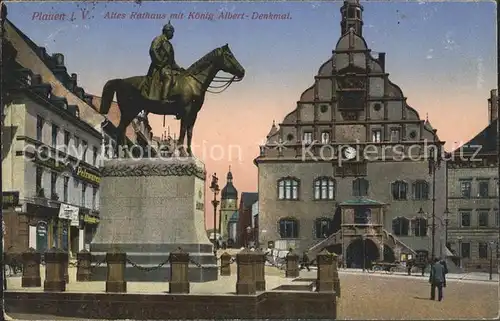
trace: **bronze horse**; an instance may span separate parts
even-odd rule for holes
[[[113,79],[108,81],[103,88],[100,109],[100,114],[107,115],[116,92],[117,101],[121,114],[121,118],[117,130],[118,134],[117,145],[120,146],[125,142],[125,130],[135,117],[143,110],[160,115],[176,115],[180,109],[181,113],[180,135],[177,142],[177,146],[183,146],[187,132],[187,154],[192,157],[191,147],[193,128],[198,114],[204,102],[206,92],[220,70],[231,74],[235,76],[227,82],[225,89],[234,81],[242,80],[246,71],[236,59],[227,44],[213,50],[191,65],[186,71],[175,78],[173,87],[168,101],[158,101],[148,99],[141,94],[141,88],[147,76],[138,76],[122,79]]]

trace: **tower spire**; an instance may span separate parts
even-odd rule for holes
[[[362,36],[362,30],[363,22],[362,17],[363,7],[360,5],[359,0],[345,0],[343,5],[340,10],[342,18],[341,23],[341,36],[342,36],[349,32],[350,29],[353,29],[354,33],[358,35],[358,36]]]

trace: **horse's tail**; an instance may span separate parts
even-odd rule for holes
[[[101,97],[101,102],[100,106],[99,111],[100,114],[105,115],[108,113],[115,94],[117,85],[121,80],[119,79],[113,79],[108,81],[107,81],[103,88],[103,91]]]

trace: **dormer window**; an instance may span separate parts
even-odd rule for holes
[[[322,144],[329,144],[330,142],[330,133],[325,131],[323,132],[322,132],[321,136],[321,140]]]
[[[307,144],[311,144],[313,139],[312,136],[312,132],[304,132],[303,137],[303,143]]]

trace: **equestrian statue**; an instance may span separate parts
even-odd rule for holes
[[[245,70],[236,59],[227,44],[213,50],[194,63],[187,69],[180,68],[175,61],[173,47],[170,42],[174,34],[174,28],[169,22],[163,28],[162,34],[154,39],[150,47],[151,64],[146,76],[138,76],[122,79],[114,79],[107,81],[103,88],[100,109],[100,114],[107,115],[115,95],[121,114],[120,122],[117,128],[117,145],[122,146],[125,142],[125,132],[127,127],[141,112],[162,115],[172,115],[181,121],[177,146],[182,147],[187,133],[187,155],[192,156],[191,146],[193,129],[198,114],[204,102],[206,92],[211,92],[208,88],[222,88],[222,90],[214,93],[220,93],[226,89],[234,82],[242,80],[245,74]],[[220,70],[232,74],[232,78],[215,77]],[[211,86],[212,82],[226,82],[221,86],[215,87]]]

